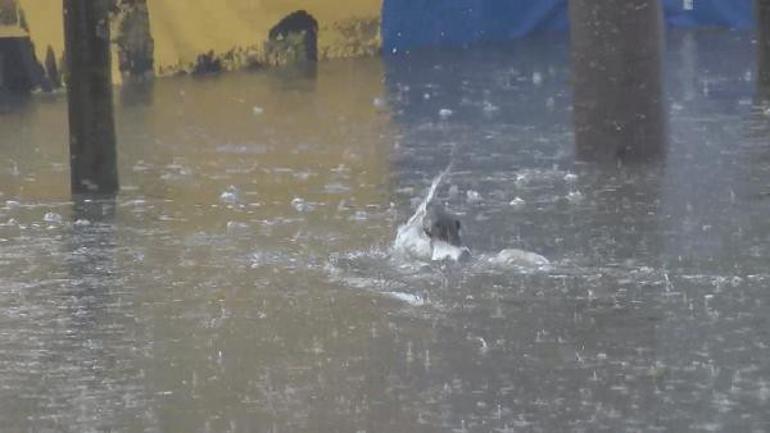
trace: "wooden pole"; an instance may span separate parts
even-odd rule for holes
[[[663,17],[660,0],[570,0],[571,44],[574,114],[577,155],[578,159],[622,163],[656,159],[665,153],[665,116],[663,108],[662,65],[663,37]]]
[[[71,188],[73,194],[115,194],[119,190],[113,102],[109,21],[110,0],[63,0],[69,117],[70,141]]]
[[[4,55],[1,51],[0,53],[0,89],[1,89],[6,86],[5,85],[5,60]]]
[[[770,0],[756,0],[757,31],[758,47],[757,57],[758,69],[757,84],[761,98],[765,100],[770,99]]]

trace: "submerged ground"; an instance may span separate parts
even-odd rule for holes
[[[0,417],[0,431],[73,432],[525,432],[770,431],[770,373],[770,243],[770,112],[758,96],[753,35],[718,31],[669,34],[665,70],[668,152],[662,163],[612,169],[574,161],[567,41],[560,38],[530,39],[503,47],[430,51],[407,56],[328,62],[313,70],[278,70],[204,78],[174,78],[123,88],[116,97],[122,191],[115,203],[73,203],[69,200],[65,97],[56,95],[3,105],[0,114]],[[432,181],[451,161],[455,164],[437,196],[463,220],[468,243],[478,256],[513,247],[539,252],[553,260],[552,268],[538,271],[485,266],[416,265],[389,259],[390,243]]]

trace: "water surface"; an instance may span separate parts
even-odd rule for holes
[[[752,35],[706,31],[668,35],[665,72],[668,151],[662,162],[623,168],[575,161],[567,41],[554,37],[468,51],[433,50],[407,56],[325,62],[315,70],[282,70],[195,79],[183,77],[124,87],[116,101],[122,192],[114,202],[72,202],[69,196],[64,97],[39,97],[0,109],[0,431],[228,432],[510,432],[769,431],[770,380],[768,198],[770,116],[757,88]],[[511,269],[475,262],[465,265],[406,263],[389,257],[397,226],[407,220],[432,181],[452,161],[454,166],[436,196],[462,219],[467,242],[477,257],[517,247],[546,255],[554,265],[546,270]]]

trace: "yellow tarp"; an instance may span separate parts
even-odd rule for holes
[[[212,51],[217,55],[247,51],[256,56],[261,54],[270,29],[284,17],[297,10],[307,10],[319,23],[318,44],[319,59],[376,53],[380,46],[379,23],[381,0],[351,0],[344,2],[334,0],[147,0],[150,19],[150,30],[154,43],[154,72],[161,74],[187,69],[199,55]],[[19,5],[24,11],[38,58],[44,59],[47,48],[51,46],[57,58],[61,59],[64,46],[63,33],[62,0],[18,0]]]

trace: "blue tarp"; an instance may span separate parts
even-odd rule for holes
[[[383,47],[386,52],[398,52],[421,46],[453,46],[479,42],[502,41],[538,32],[563,31],[568,29],[568,0],[384,0],[382,16]],[[667,24],[678,26],[719,26],[733,28],[748,28],[754,25],[753,10],[753,0],[663,0]]]
[[[674,26],[694,27],[699,26],[718,26],[739,29],[753,28],[754,24],[754,0],[692,0],[692,10],[685,10],[683,0],[663,0],[667,24]]]

